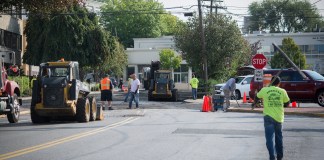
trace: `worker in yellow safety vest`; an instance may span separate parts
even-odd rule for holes
[[[110,81],[109,76],[107,73],[104,78],[100,81],[101,98],[101,99],[103,110],[105,109],[105,101],[108,101],[108,110],[113,110],[112,105],[111,107],[112,95],[113,85],[111,79]]]

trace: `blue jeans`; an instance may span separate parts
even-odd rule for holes
[[[127,102],[128,97],[130,93],[130,89],[128,89],[128,91],[125,96],[124,102]]]
[[[192,96],[194,100],[197,99],[197,88],[192,88]]]
[[[132,103],[135,99],[136,108],[138,108],[139,104],[138,106],[139,102],[139,93],[130,92],[130,95],[129,108],[132,108]]]
[[[265,131],[266,145],[269,153],[270,159],[270,160],[274,160],[276,159],[275,155],[275,151],[277,154],[277,158],[279,159],[283,158],[283,144],[282,127],[282,123],[279,123],[269,116],[264,116],[264,123]],[[273,140],[273,139],[275,139],[275,145]]]

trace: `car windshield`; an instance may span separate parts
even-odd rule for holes
[[[314,71],[304,71],[310,76],[312,76],[310,77],[314,80],[324,80],[324,77],[318,73]]]
[[[241,83],[242,81],[245,77],[236,77],[235,79],[236,83]]]

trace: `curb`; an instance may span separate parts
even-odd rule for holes
[[[324,113],[316,113],[300,112],[285,112],[285,115],[293,115],[304,116],[311,117],[324,118]],[[263,111],[261,110],[254,110],[238,109],[228,109],[229,112],[233,112],[248,113],[263,113]]]

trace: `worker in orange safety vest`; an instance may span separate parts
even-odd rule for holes
[[[112,95],[113,85],[111,79],[110,81],[109,76],[107,73],[104,78],[100,81],[101,98],[101,99],[103,110],[105,109],[105,101],[108,101],[108,110],[113,110],[113,109],[111,105],[112,99]]]

